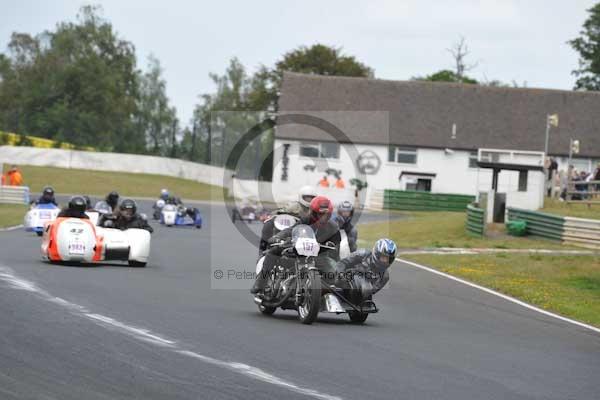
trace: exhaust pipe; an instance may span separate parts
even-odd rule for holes
[[[255,303],[256,304],[260,306],[261,305],[262,305],[263,300],[259,297],[257,296],[256,295],[253,299]]]

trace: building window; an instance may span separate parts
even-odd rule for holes
[[[518,191],[522,192],[526,192],[527,191],[528,179],[528,171],[526,170],[519,171]]]
[[[316,158],[339,159],[339,143],[327,143],[300,143],[300,155],[306,157]]]
[[[473,151],[475,152],[470,152],[469,157],[469,168],[478,168],[477,162],[478,160],[478,155],[477,151]]]
[[[409,191],[416,191],[431,192],[431,179],[418,179],[415,181],[406,183],[406,190]]]
[[[406,147],[390,146],[388,154],[388,161],[393,162],[407,164],[417,164],[417,148]]]
[[[321,158],[331,158],[338,159],[339,157],[339,144],[337,143],[321,143]]]

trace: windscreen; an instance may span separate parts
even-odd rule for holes
[[[309,238],[314,239],[316,240],[314,231],[311,227],[307,225],[301,224],[293,228],[292,233],[292,242],[294,242],[299,238]]]

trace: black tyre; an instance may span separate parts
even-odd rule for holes
[[[314,270],[309,270],[306,275],[306,279],[304,279],[302,283],[303,299],[302,304],[299,305],[298,312],[299,320],[304,324],[312,324],[316,319],[320,310],[321,294],[320,275],[318,271]]]
[[[142,262],[131,260],[129,260],[128,263],[130,267],[132,267],[141,268],[146,267],[147,262]]]
[[[356,324],[363,324],[366,320],[369,314],[367,313],[362,313],[355,311],[350,311],[348,312],[351,323]]]
[[[36,231],[37,236],[41,237],[42,235],[43,237],[43,231],[40,232]]]

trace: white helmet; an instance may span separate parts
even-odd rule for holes
[[[305,185],[300,189],[299,194],[299,203],[303,206],[307,208],[310,206],[310,201],[317,196],[316,189],[313,187],[309,185]]]

